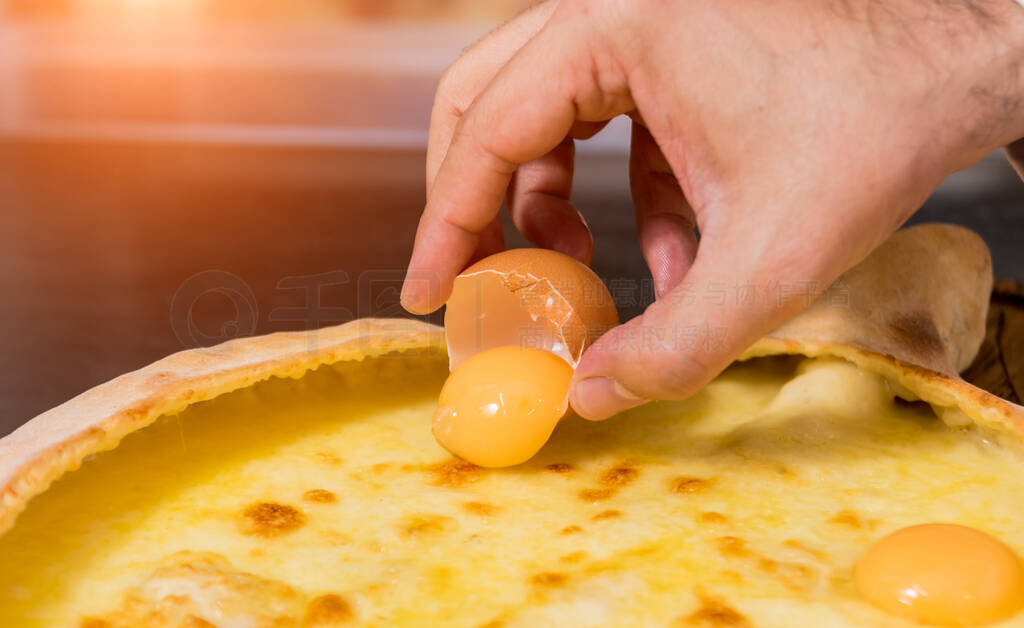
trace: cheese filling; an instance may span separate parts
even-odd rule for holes
[[[900,401],[887,381],[840,360],[771,357],[734,365],[691,400],[651,404],[599,424],[568,417],[538,455],[522,466],[489,471],[453,458],[434,442],[429,424],[448,368],[443,357],[387,357],[321,368],[298,380],[273,380],[205,402],[126,437],[118,448],[95,456],[33,501],[0,543],[0,626],[37,627],[206,626],[662,626],[912,626],[861,599],[853,582],[853,565],[872,543],[894,530],[919,523],[946,522],[975,527],[1024,553],[1024,457],[954,416],[947,425],[925,404]],[[1024,625],[1019,615],[997,625]]]

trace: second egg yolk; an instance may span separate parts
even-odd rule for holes
[[[547,441],[556,425],[567,410],[567,397],[573,370],[565,360],[545,350],[514,346],[502,346],[476,354],[457,367],[451,374],[442,389],[433,423],[433,433],[440,444],[454,454],[472,463],[486,467],[501,467],[519,464],[531,458]]]
[[[1008,617],[1024,606],[1024,569],[1018,557],[1009,547],[990,535],[969,527],[951,524],[924,524],[901,529],[883,538],[868,550],[855,567],[855,581],[862,595],[875,605],[888,612],[924,624],[938,626],[982,626]]]

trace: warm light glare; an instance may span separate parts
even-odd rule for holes
[[[492,25],[510,18],[532,4],[531,0],[383,0],[89,0],[57,0],[49,3],[36,0],[0,0],[0,15],[7,13],[18,17],[119,20],[141,18],[148,16],[185,18],[190,21],[227,19],[232,21],[265,20],[331,21],[357,19],[416,21],[480,22]]]
[[[121,18],[127,17],[140,18],[190,17],[199,15],[203,4],[203,0],[93,0],[92,2],[84,3],[77,7],[75,12],[92,17]]]

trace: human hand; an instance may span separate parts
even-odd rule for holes
[[[910,216],[945,177],[1024,134],[1024,12],[1010,0],[970,0],[960,3],[872,0],[797,2],[618,0],[548,0],[473,46],[444,76],[432,115],[427,170],[428,197],[409,268],[411,276],[435,276],[441,290],[431,293],[422,282],[407,281],[402,293],[405,308],[422,314],[446,301],[454,277],[472,260],[503,248],[497,213],[507,193],[514,224],[533,242],[589,261],[593,242],[584,221],[568,201],[572,178],[572,141],[590,136],[614,116],[634,118],[630,173],[640,244],[654,279],[657,299],[644,314],[608,332],[587,350],[576,372],[570,397],[574,409],[585,418],[600,419],[648,400],[684,398],[703,386],[751,343],[801,311],[807,300],[784,298],[794,285],[822,288],[869,253]],[[741,285],[757,290],[754,304],[707,297]],[[681,328],[707,335],[713,342],[677,343]]]

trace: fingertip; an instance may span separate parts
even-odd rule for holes
[[[415,315],[425,315],[435,311],[445,303],[450,293],[452,286],[452,280],[442,281],[442,274],[437,271],[427,271],[422,269],[422,265],[414,261],[410,263],[403,282],[400,295],[400,304],[408,312]]]
[[[589,266],[593,258],[594,241],[593,236],[583,217],[568,200],[545,194],[533,193],[522,197],[513,208],[513,218],[519,231],[536,246],[561,252]]]
[[[428,300],[417,288],[414,283],[407,280],[403,285],[400,298],[400,303],[403,308],[410,313],[416,315],[427,315],[438,308],[431,308]]]
[[[591,264],[593,256],[594,240],[588,228],[584,227],[582,231],[571,231],[554,238],[550,243],[552,250],[558,251],[575,259],[588,266]]]
[[[594,376],[575,383],[572,387],[570,393],[570,403],[575,412],[583,418],[592,421],[603,421],[623,411],[643,405],[646,401],[611,378],[600,376]]]
[[[685,218],[677,214],[663,213],[646,217],[642,228],[641,239],[641,249],[655,284],[656,297],[660,298],[674,288],[686,275],[696,256],[697,240],[692,224]]]
[[[696,220],[693,210],[685,196],[670,164],[649,131],[639,124],[634,124],[630,156],[630,181],[636,213],[641,249],[654,280],[656,297],[660,298],[671,290],[686,275],[696,256],[697,244],[695,229]]]

